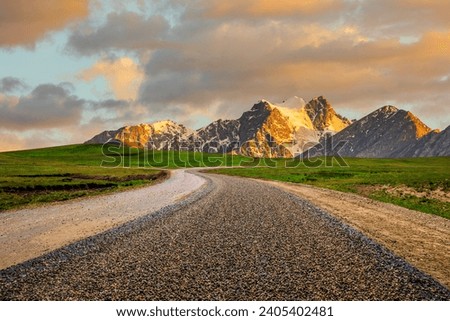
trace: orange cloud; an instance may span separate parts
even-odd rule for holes
[[[26,143],[23,138],[17,135],[13,134],[9,132],[3,131],[0,130],[1,139],[0,144],[0,152],[9,151],[20,150],[26,148]]]
[[[387,103],[393,103],[405,108],[433,107],[437,97],[448,97],[448,92],[442,88],[446,83],[436,81],[450,73],[449,32],[426,32],[413,43],[402,43],[399,38],[375,38],[369,33],[362,31],[359,25],[343,25],[332,28],[318,24],[302,24],[293,19],[278,21],[262,19],[258,24],[246,21],[221,21],[207,28],[179,28],[178,36],[182,39],[190,39],[189,43],[180,41],[181,46],[154,51],[145,69],[148,77],[142,85],[140,99],[156,110],[164,110],[170,105],[187,104],[206,111],[219,99],[224,102],[217,118],[237,117],[244,107],[261,98],[266,98],[273,101],[280,101],[294,95],[310,98],[322,94],[326,96],[339,107],[349,108],[361,115]]]
[[[98,77],[104,77],[107,81],[116,98],[123,100],[132,100],[136,99],[139,87],[143,79],[144,75],[138,65],[129,57],[123,57],[115,60],[103,60],[99,61],[90,68],[85,70],[80,73],[81,78],[86,81],[91,81]]]
[[[45,36],[48,32],[60,29],[70,22],[74,20],[86,17],[88,14],[88,0],[2,0],[0,3],[0,46],[33,45],[38,40]]]
[[[340,1],[336,0],[324,0],[320,1],[312,0],[304,0],[300,1],[296,0],[281,0],[277,1],[269,0],[252,0],[242,1],[238,0],[232,1],[209,1],[201,1],[201,5],[204,6],[206,15],[214,17],[231,16],[231,15],[238,16],[246,15],[255,17],[274,16],[289,16],[299,14],[314,14],[337,8],[340,4]]]

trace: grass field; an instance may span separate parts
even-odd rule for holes
[[[236,155],[210,154],[197,152],[177,151],[144,151],[136,148],[122,147],[110,145],[69,145],[63,146],[21,151],[0,153],[0,163],[3,159],[23,161],[30,163],[56,162],[62,164],[111,168],[121,168],[125,167],[138,168],[146,168],[150,167],[163,168],[184,168],[212,166],[234,166],[242,164],[255,164],[258,162],[251,158]]]
[[[100,194],[153,183],[167,174],[163,171],[156,169],[128,168],[102,168],[100,164],[102,159],[101,149],[97,146],[75,145],[59,147],[16,152],[0,153],[0,210],[4,210],[53,201],[61,201],[80,197]]]
[[[371,198],[417,210],[450,218],[450,204],[447,198],[450,191],[450,157],[403,159],[344,159],[348,166],[341,166],[328,160],[320,159],[307,163],[297,160],[275,159],[257,159],[236,155],[209,154],[196,152],[152,151],[145,152],[134,148],[121,148],[112,145],[104,147],[100,145],[72,145],[32,150],[0,153],[0,210],[4,210],[30,204],[62,200],[108,192],[150,183],[161,177],[161,169],[225,166],[229,167],[244,166],[240,168],[228,168],[212,169],[217,173],[308,184],[353,193],[357,193]]]
[[[450,219],[450,204],[448,198],[450,194],[450,157],[434,158],[388,159],[356,159],[346,158],[345,160],[348,166],[342,167],[337,166],[325,167],[327,166],[313,168],[301,165],[294,168],[283,167],[286,161],[277,159],[277,167],[236,168],[232,169],[216,169],[212,172],[223,174],[306,184],[347,192],[360,194],[370,198],[402,206],[407,208],[441,216]]]

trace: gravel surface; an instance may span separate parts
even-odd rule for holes
[[[127,222],[156,211],[164,207],[172,204],[187,196],[202,186],[206,182],[202,178],[180,169],[170,173],[170,178],[159,184],[107,195],[79,199],[27,209],[9,211],[0,213],[0,269],[34,258],[66,245],[85,238],[121,225]]]
[[[270,181],[264,181],[268,184],[271,184],[309,201],[358,230],[373,240],[384,246],[416,267],[432,276],[450,289],[450,220],[438,216],[411,210],[395,205],[377,201],[361,196],[307,185]]]
[[[0,272],[0,299],[5,300],[450,300],[450,291],[429,277],[353,229],[335,219],[310,203],[267,184],[246,179],[208,174],[209,183],[194,195],[175,205],[121,227],[72,245],[42,257]]]

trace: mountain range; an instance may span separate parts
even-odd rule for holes
[[[400,158],[413,157],[446,156],[450,156],[450,126],[441,132],[438,130],[432,130],[414,115],[410,112],[399,109],[393,106],[384,106],[355,122],[334,135],[322,138],[320,144],[315,146],[307,151],[308,156],[320,156],[327,155],[331,156],[337,153],[341,156],[351,157],[372,158]],[[325,148],[325,146],[336,146],[340,142],[346,142],[340,150],[333,151],[333,148]]]
[[[279,104],[274,104],[266,100],[259,101],[249,110],[244,112],[240,118],[232,120],[217,120],[198,130],[193,130],[169,120],[123,127],[116,130],[105,131],[88,140],[86,144],[120,143],[128,146],[156,150],[182,150],[241,154],[254,157],[294,157],[300,155],[317,156],[339,154],[339,156],[385,158],[440,156],[450,156],[450,126],[442,132],[432,130],[410,112],[391,106],[385,106],[358,120],[352,121],[338,114],[324,96],[311,99],[308,103],[298,97],[293,97]],[[326,150],[323,146],[333,146],[341,142],[343,148]]]

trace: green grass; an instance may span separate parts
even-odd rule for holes
[[[211,154],[198,152],[176,151],[145,151],[140,149],[127,147],[121,147],[113,145],[70,145],[68,146],[63,146],[39,149],[13,152],[0,153],[0,166],[2,163],[2,159],[6,158],[24,160],[28,163],[53,161],[61,163],[83,166],[106,167],[106,168],[121,167],[143,168],[145,167],[168,168],[186,168],[197,167],[234,166],[245,164],[256,164],[252,158],[236,155]]]
[[[105,168],[100,166],[102,158],[101,151],[98,146],[80,145],[59,147],[15,152],[0,153],[0,210],[4,210],[54,201],[62,201],[79,197],[96,195],[121,190],[152,183],[166,174],[160,170],[137,168]]]
[[[413,188],[417,191],[431,191],[439,189],[450,192],[450,157],[437,157],[435,158],[385,159],[345,159],[348,166],[344,167],[334,166],[327,166],[309,167],[299,163],[296,167],[287,168],[286,165],[294,165],[285,160],[275,160],[276,165],[272,167],[238,168],[230,169],[217,169],[212,172],[216,173],[281,181],[287,182],[307,184],[340,191],[361,194],[370,198],[399,205],[407,208],[441,216],[450,219],[450,203],[427,197],[418,197],[411,195],[393,195],[373,187],[390,186],[400,186],[404,185]]]

